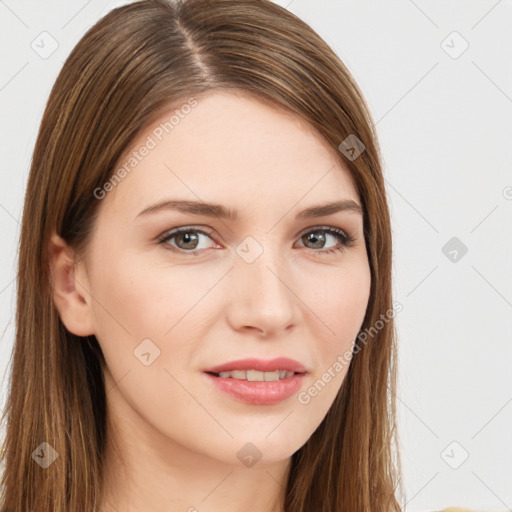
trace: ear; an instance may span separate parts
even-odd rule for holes
[[[69,332],[79,336],[86,336],[95,334],[92,307],[92,301],[87,290],[90,289],[83,261],[76,263],[72,252],[61,237],[54,233],[51,238],[48,249],[51,275],[53,300],[63,323]],[[76,276],[80,276],[77,280]]]

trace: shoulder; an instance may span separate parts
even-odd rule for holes
[[[457,507],[449,507],[437,512],[486,512],[480,510],[472,509]]]

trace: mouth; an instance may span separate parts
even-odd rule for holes
[[[211,385],[224,396],[247,405],[275,405],[281,402],[286,403],[286,400],[297,394],[303,386],[308,372],[295,372],[283,370],[277,370],[273,372],[265,372],[253,370],[234,370],[223,372],[203,372],[210,386]]]
[[[273,382],[291,378],[295,375],[301,375],[306,372],[296,372],[285,370],[277,370],[272,372],[266,371],[260,371],[251,369],[249,370],[238,370],[218,372],[205,372],[215,377],[223,378],[227,378],[252,382]]]
[[[296,361],[286,358],[277,358],[272,360],[266,360],[250,359],[234,361],[205,370],[204,374],[214,387],[237,401],[252,405],[271,405],[276,404],[289,398],[300,390],[308,373],[305,367]]]

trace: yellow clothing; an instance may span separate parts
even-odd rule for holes
[[[484,511],[479,511],[474,509],[470,509],[457,507],[448,507],[450,508],[446,508],[438,512],[486,512]]]

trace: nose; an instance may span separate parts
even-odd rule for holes
[[[255,260],[250,263],[242,257],[236,255],[233,268],[229,275],[229,302],[227,306],[228,321],[233,329],[245,331],[254,330],[266,337],[282,334],[286,330],[291,330],[297,323],[300,312],[298,303],[299,299],[294,292],[293,278],[289,268],[276,251],[264,250]]]

